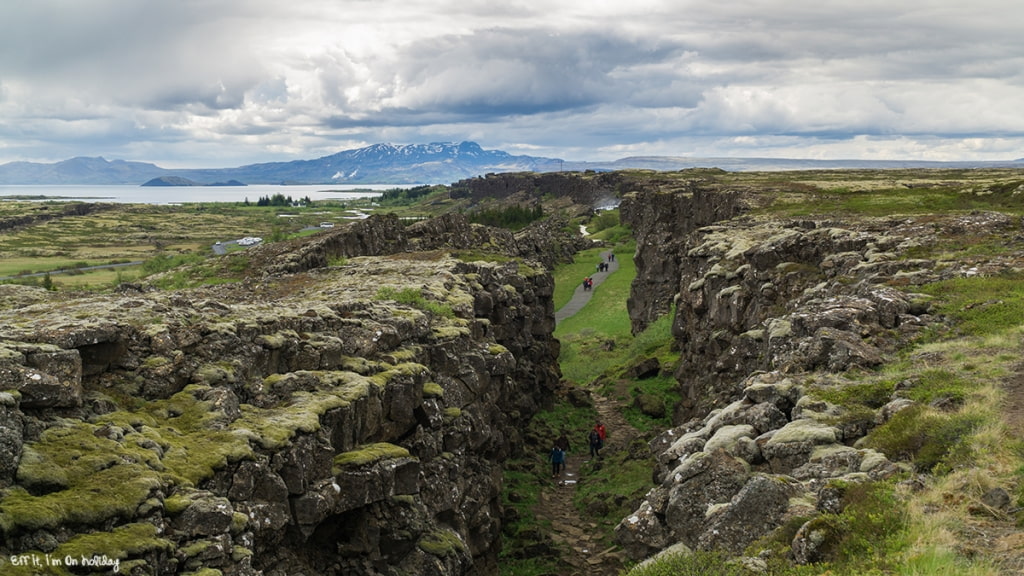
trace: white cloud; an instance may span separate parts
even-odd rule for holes
[[[912,4],[878,0],[693,0],[520,1],[390,0],[176,0],[37,0],[0,4],[0,162],[23,159],[53,161],[80,154],[152,161],[165,165],[218,166],[316,156],[370,143],[473,139],[485,146],[573,159],[607,159],[628,154],[710,155],[720,154],[866,157],[889,154],[901,158],[952,157],[999,159],[1024,156],[1024,37],[1017,29],[1024,7],[998,0],[936,0]]]

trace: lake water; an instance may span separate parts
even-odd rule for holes
[[[203,202],[242,202],[247,199],[254,204],[261,197],[269,197],[279,193],[297,200],[308,197],[312,200],[336,199],[341,200],[377,196],[381,191],[405,187],[398,185],[335,185],[325,184],[284,186],[280,185],[145,187],[135,185],[0,185],[0,201],[18,196],[41,200],[130,203],[167,204]]]

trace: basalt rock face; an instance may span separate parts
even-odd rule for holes
[[[452,198],[468,198],[475,200],[494,198],[502,198],[527,202],[538,202],[543,198],[565,198],[573,204],[588,210],[599,209],[617,205],[624,186],[632,188],[634,186],[623,174],[615,172],[597,174],[563,173],[516,173],[488,174],[482,177],[461,180],[450,185]]]
[[[684,185],[684,189],[674,192],[665,192],[652,187],[625,195],[620,206],[620,217],[622,222],[632,227],[637,241],[637,249],[634,257],[637,273],[632,285],[628,306],[634,334],[640,332],[651,322],[669,311],[679,282],[680,269],[690,235],[698,228],[735,216],[744,210],[746,203],[741,193],[732,191],[722,192],[705,189],[697,180]]]
[[[1014,236],[1021,223],[1002,214],[984,213],[897,219],[881,218],[795,220],[727,214],[740,206],[733,193],[695,187],[674,198],[658,198],[667,215],[643,214],[652,201],[640,195],[623,201],[623,212],[637,229],[637,276],[631,301],[635,329],[643,327],[675,302],[672,330],[681,358],[675,375],[684,399],[674,415],[678,426],[656,437],[649,445],[657,460],[656,487],[616,529],[618,543],[637,560],[675,546],[741,555],[747,546],[797,518],[840,512],[843,487],[908,471],[907,464],[893,462],[859,442],[872,429],[915,403],[894,389],[891,402],[871,413],[852,413],[823,399],[814,391],[840,385],[839,372],[877,366],[889,354],[940,319],[930,316],[926,297],[913,293],[914,284],[997,271],[1000,263],[981,271],[975,263],[942,264],[905,256],[912,248],[967,233]],[[810,520],[797,534],[791,546],[798,563],[818,562],[833,539]],[[717,213],[726,216],[714,222],[695,215],[701,205],[711,219]],[[746,196],[743,200],[751,207],[758,199]]]
[[[352,226],[313,244],[283,249],[272,244],[247,256],[262,266],[243,282],[176,292],[155,291],[137,285],[111,296],[70,295],[17,286],[0,286],[0,556],[44,559],[72,557],[101,562],[116,560],[121,574],[179,574],[212,567],[227,575],[360,574],[494,574],[501,530],[501,465],[519,446],[523,422],[550,399],[559,379],[550,278],[540,265],[458,261],[438,247],[479,240],[481,232],[452,219],[409,230],[384,217]]]

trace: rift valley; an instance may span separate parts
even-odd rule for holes
[[[721,574],[911,573],[920,574],[1009,574],[1024,569],[1024,541],[1016,527],[1022,492],[1021,277],[1024,266],[1024,174],[1014,170],[848,171],[740,174],[704,169],[675,172],[641,171],[487,175],[364,206],[370,218],[343,221],[340,207],[146,207],[44,202],[9,204],[0,213],[0,253],[19,265],[0,289],[0,561],[4,574],[405,575],[655,573],[659,564],[681,573],[709,562]],[[580,506],[580,525],[601,531],[601,555],[589,566],[570,561],[542,522],[531,526],[509,499],[509,470],[525,471],[535,485],[550,480],[521,463],[552,440],[543,416],[619,389],[621,409],[637,409],[653,374],[672,383],[666,414],[609,457],[651,463],[646,485],[608,505]],[[616,364],[582,385],[562,377],[563,344],[555,335],[556,277],[579,253],[599,246],[624,254],[635,274],[623,306],[629,332],[637,337],[659,322],[669,322],[669,335],[657,352]],[[90,259],[99,255],[124,263],[143,262],[100,286],[75,284],[59,275],[16,274],[40,261]],[[214,256],[213,242],[251,234],[264,242]],[[580,232],[601,219],[615,233],[600,240]],[[306,220],[336,225],[293,234]],[[93,239],[88,259],[74,236]],[[622,349],[605,337],[602,355]],[[609,507],[628,511],[608,523]]]

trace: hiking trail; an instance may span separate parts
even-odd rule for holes
[[[550,484],[542,489],[535,513],[540,520],[550,522],[553,542],[562,552],[563,569],[557,573],[561,576],[617,576],[623,570],[625,557],[619,548],[601,536],[612,528],[583,518],[573,502],[579,486],[593,480],[581,475],[581,469],[591,462],[587,437],[588,429],[570,431],[571,448],[567,455],[566,469],[559,478],[550,478]],[[622,417],[620,403],[591,391],[591,398],[608,435],[602,452],[602,460],[607,461],[610,455],[627,450],[630,443],[641,434]],[[572,316],[589,303],[593,290],[584,290],[581,283],[576,289],[570,302],[556,312],[556,323]],[[606,252],[601,256],[608,265],[607,271],[593,273],[591,277],[595,288],[620,267],[617,260],[608,261]],[[617,389],[615,397],[624,396]],[[616,387],[627,386],[624,381]]]

